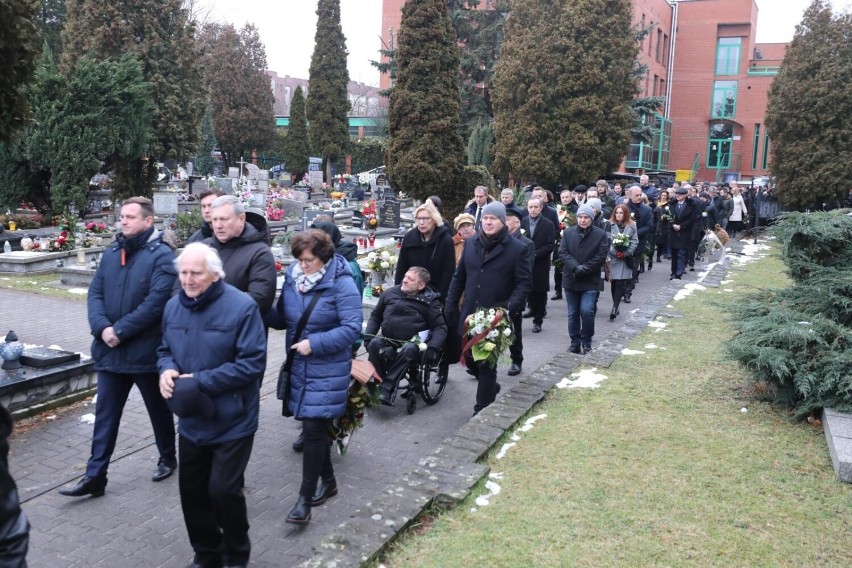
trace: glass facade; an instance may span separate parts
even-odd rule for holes
[[[642,169],[653,171],[669,169],[669,161],[671,130],[671,121],[658,114],[652,115],[643,115],[643,123],[650,124],[654,130],[654,134],[650,143],[635,137],[631,141],[625,161],[625,167],[632,169]]]
[[[737,90],[737,81],[715,81],[714,84],[711,114],[711,118],[724,118],[733,119],[736,114]]]
[[[706,167],[713,169],[724,169],[731,167],[731,154],[733,138],[733,125],[720,123],[711,125],[709,135]]]

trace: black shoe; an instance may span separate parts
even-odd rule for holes
[[[642,264],[640,264],[638,271],[640,274],[645,272],[645,267],[643,262]]]
[[[631,298],[632,294],[626,294],[623,298],[622,300],[623,302],[628,304],[632,302]]]
[[[338,494],[338,487],[335,479],[333,477],[329,482],[321,479],[313,496],[310,503],[311,507],[321,506],[330,498]]]
[[[617,307],[613,307],[610,314],[609,318],[611,321],[615,319],[618,314],[618,309]]]
[[[579,354],[581,351],[581,347],[578,345],[575,346],[573,345],[569,347],[568,351],[572,353]]]
[[[694,272],[695,269],[694,266],[690,266],[689,269],[690,272]]]
[[[160,458],[157,468],[152,478],[152,482],[157,482],[162,481],[170,477],[174,472],[177,467],[177,462],[173,460],[167,460]]]
[[[92,478],[85,476],[72,487],[58,490],[61,495],[72,497],[78,497],[88,495],[95,497],[99,497],[105,494],[106,479],[100,478]]]
[[[510,376],[515,376],[519,375],[522,371],[522,367],[521,363],[512,363],[509,369],[507,374]]]
[[[582,354],[585,355],[586,355],[592,351],[592,347],[590,346],[583,346],[582,349]]]
[[[299,496],[298,500],[286,518],[286,522],[291,524],[302,525],[307,524],[311,518],[311,505],[310,501],[307,497]]]
[[[302,452],[304,449],[304,432],[301,430],[296,440],[292,444],[292,449],[297,452]]]
[[[532,328],[532,333],[540,333],[542,330],[542,328],[540,324],[534,324]]]
[[[379,397],[379,401],[381,405],[388,406],[393,406],[393,403],[391,399],[391,393],[385,392],[387,391],[381,390]]]
[[[522,314],[522,318],[529,318],[533,317],[533,314],[531,310],[528,310]]]
[[[662,262],[661,261],[661,260],[660,256],[657,256],[656,261],[658,263]]]
[[[554,300],[561,300],[563,297],[564,296],[560,293],[557,293],[549,299]]]
[[[680,275],[676,275],[674,278],[678,280],[681,280],[682,278],[682,276]]]
[[[675,275],[673,274],[670,275],[670,280],[671,280],[675,279]]]

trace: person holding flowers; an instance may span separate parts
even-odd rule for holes
[[[611,264],[610,276],[613,305],[609,318],[613,321],[619,313],[619,306],[628,287],[628,281],[632,279],[632,256],[638,245],[638,239],[635,222],[631,219],[627,205],[622,203],[615,206],[610,220],[611,242],[609,253]]]
[[[478,234],[465,242],[463,254],[448,291],[445,309],[449,325],[456,325],[463,337],[468,331],[468,318],[481,309],[504,308],[510,316],[523,310],[532,285],[531,271],[525,246],[510,235],[506,226],[506,209],[502,202],[495,201],[484,206],[482,213],[482,227]],[[497,379],[495,358],[491,358],[477,361],[469,348],[463,355],[470,370],[479,380],[474,408],[474,415],[492,403],[500,389]],[[494,326],[493,317],[488,327]],[[463,295],[463,301],[459,309],[459,302]]]
[[[430,364],[435,364],[447,336],[447,328],[443,315],[438,293],[429,286],[430,276],[427,270],[421,267],[413,267],[406,272],[401,285],[388,288],[381,295],[368,321],[365,333],[365,341],[370,361],[383,379],[380,388],[380,402],[385,405],[392,406],[392,396],[396,386],[412,362],[421,356]],[[425,331],[431,331],[428,340],[418,334]]]

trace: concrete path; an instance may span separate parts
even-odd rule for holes
[[[192,557],[180,508],[176,476],[159,484],[150,481],[157,459],[151,428],[141,399],[135,389],[125,410],[105,497],[76,499],[60,496],[55,489],[80,477],[89,454],[92,426],[80,419],[95,410],[91,404],[67,410],[13,437],[9,462],[32,526],[29,560],[31,566],[179,567],[188,564]],[[280,403],[274,398],[274,383],[285,343],[282,332],[270,333],[268,368],[262,389],[260,427],[246,476],[253,566],[274,567],[294,566],[312,557],[313,548],[333,533],[340,523],[354,517],[358,508],[371,500],[470,421],[476,384],[458,365],[453,366],[444,399],[431,408],[420,401],[416,414],[409,416],[402,404],[370,411],[365,427],[357,432],[345,457],[333,457],[340,494],[315,510],[310,525],[300,531],[283,522],[297,496],[301,475],[301,456],[289,447],[297,432],[296,422],[280,417]],[[91,339],[86,321],[85,301],[50,298],[0,288],[0,314],[25,343],[54,345],[88,354]],[[568,347],[565,302],[550,300],[542,334],[530,334],[531,320],[524,320],[525,355],[524,372],[520,377],[507,377],[505,364],[498,376],[505,392]],[[622,319],[669,283],[666,263],[643,275],[631,305],[622,305]],[[607,320],[611,305],[608,288],[599,299],[595,345],[620,332],[623,324]]]

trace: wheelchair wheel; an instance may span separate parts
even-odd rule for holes
[[[446,387],[446,380],[438,382],[438,371],[439,365],[431,366],[427,364],[422,364],[419,369],[419,377],[422,390],[421,394],[424,401],[430,405],[437,403],[441,397]]]
[[[406,408],[408,414],[411,415],[416,411],[416,404],[417,400],[415,396],[411,395],[413,396],[409,396],[407,401]]]

